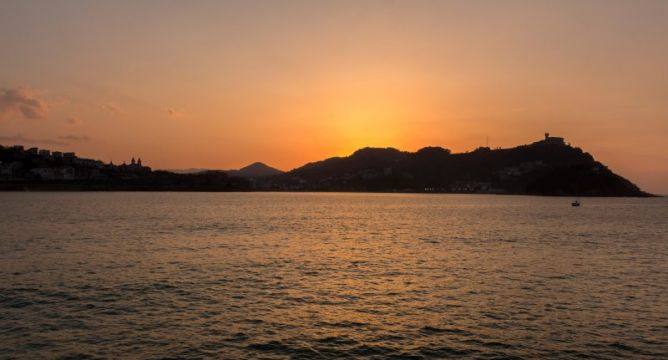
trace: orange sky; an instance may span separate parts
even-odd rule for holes
[[[431,144],[465,152],[483,144],[489,135],[491,147],[507,147],[538,140],[545,131],[562,136],[649,191],[668,193],[668,104],[668,2],[662,1],[266,1],[2,1],[0,12],[0,144],[19,143],[75,152],[83,156],[121,162],[137,155],[153,168],[235,168],[258,160],[286,170],[328,156],[346,155],[363,146],[390,146],[412,151]]]

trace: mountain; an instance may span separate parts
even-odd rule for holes
[[[531,144],[505,149],[493,149],[482,147],[470,152],[454,154],[442,147],[427,147],[414,152],[401,151],[393,148],[367,148],[361,149],[346,157],[336,157],[308,164],[283,174],[272,177],[255,186],[270,190],[350,191],[482,193],[587,196],[650,196],[628,180],[612,172],[608,167],[594,159],[589,153],[565,143],[562,138],[552,137],[546,134],[545,139]]]
[[[282,174],[284,172],[277,169],[269,166],[261,162],[256,162],[247,166],[237,170],[227,170],[228,175],[233,176],[245,178],[256,178],[269,176]]]
[[[194,174],[212,171],[221,171],[226,173],[231,176],[235,176],[245,178],[255,178],[276,175],[283,173],[283,171],[269,166],[261,162],[256,162],[240,169],[224,170],[218,170],[199,168],[177,169],[170,169],[166,171],[178,174]]]

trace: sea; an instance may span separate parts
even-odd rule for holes
[[[581,198],[582,207],[571,207],[572,198],[517,196],[431,194],[320,193],[39,192],[0,192],[0,359],[442,359],[668,359],[668,200],[664,198]]]

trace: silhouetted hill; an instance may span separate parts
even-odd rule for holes
[[[253,178],[276,175],[283,173],[284,171],[271,167],[261,162],[256,162],[240,169],[226,170],[217,170],[201,168],[175,169],[164,170],[166,171],[178,174],[194,174],[215,171],[221,171],[226,173],[231,176],[235,176],[245,178]]]
[[[427,147],[413,153],[390,148],[363,148],[346,157],[336,157],[308,164],[285,173],[261,163],[255,163],[238,170],[226,171],[203,170],[192,173],[177,173],[166,171],[153,171],[138,159],[119,165],[78,157],[72,152],[64,153],[35,148],[25,149],[19,145],[8,147],[0,146],[0,190],[48,189],[55,190],[236,191],[266,190],[323,191],[433,192],[562,195],[600,196],[651,196],[626,179],[614,173],[581,149],[566,144],[562,138],[551,137],[547,133],[545,139],[532,144],[506,149],[479,148],[471,152],[452,154],[447,148]]]
[[[255,178],[268,176],[282,174],[283,171],[276,169],[265,164],[261,162],[256,162],[238,170],[227,170],[228,175],[232,176],[236,176],[246,178]]]
[[[284,174],[272,178],[259,186],[269,189],[285,190],[345,191],[437,192],[520,194],[602,196],[650,196],[628,180],[614,173],[587,153],[578,148],[565,144],[561,138],[550,137],[546,134],[545,140],[508,149],[479,148],[472,152],[453,154],[447,149],[436,147],[427,147],[413,153],[390,148],[363,148],[347,157],[337,157],[307,164]]]

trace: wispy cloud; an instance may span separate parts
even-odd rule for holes
[[[57,145],[66,145],[69,143],[54,139],[42,139],[26,137],[19,133],[15,135],[5,136],[0,136],[0,141],[9,144],[19,144],[23,145],[28,144],[34,144]]]
[[[36,138],[27,137],[19,133],[8,136],[0,136],[0,141],[8,145],[18,144],[25,145],[57,145],[61,146],[65,145],[69,145],[73,143],[89,142],[91,140],[88,136],[74,135],[67,135],[59,136],[54,139]]]
[[[179,110],[172,108],[169,107],[164,110],[166,111],[168,116],[171,117],[179,117],[183,116],[183,112]]]
[[[66,122],[71,125],[78,125],[80,123],[80,119],[76,117],[71,116],[67,118],[66,117]]]
[[[91,140],[88,136],[78,135],[66,135],[62,136],[58,136],[58,139],[70,142],[88,142]]]
[[[121,108],[116,105],[112,103],[108,103],[100,105],[100,108],[108,112],[115,114],[121,114],[122,112]]]
[[[15,89],[0,89],[0,118],[4,118],[8,116],[17,115],[29,119],[33,119],[42,118],[48,110],[47,103],[43,100],[36,97],[29,89],[21,88]]]

